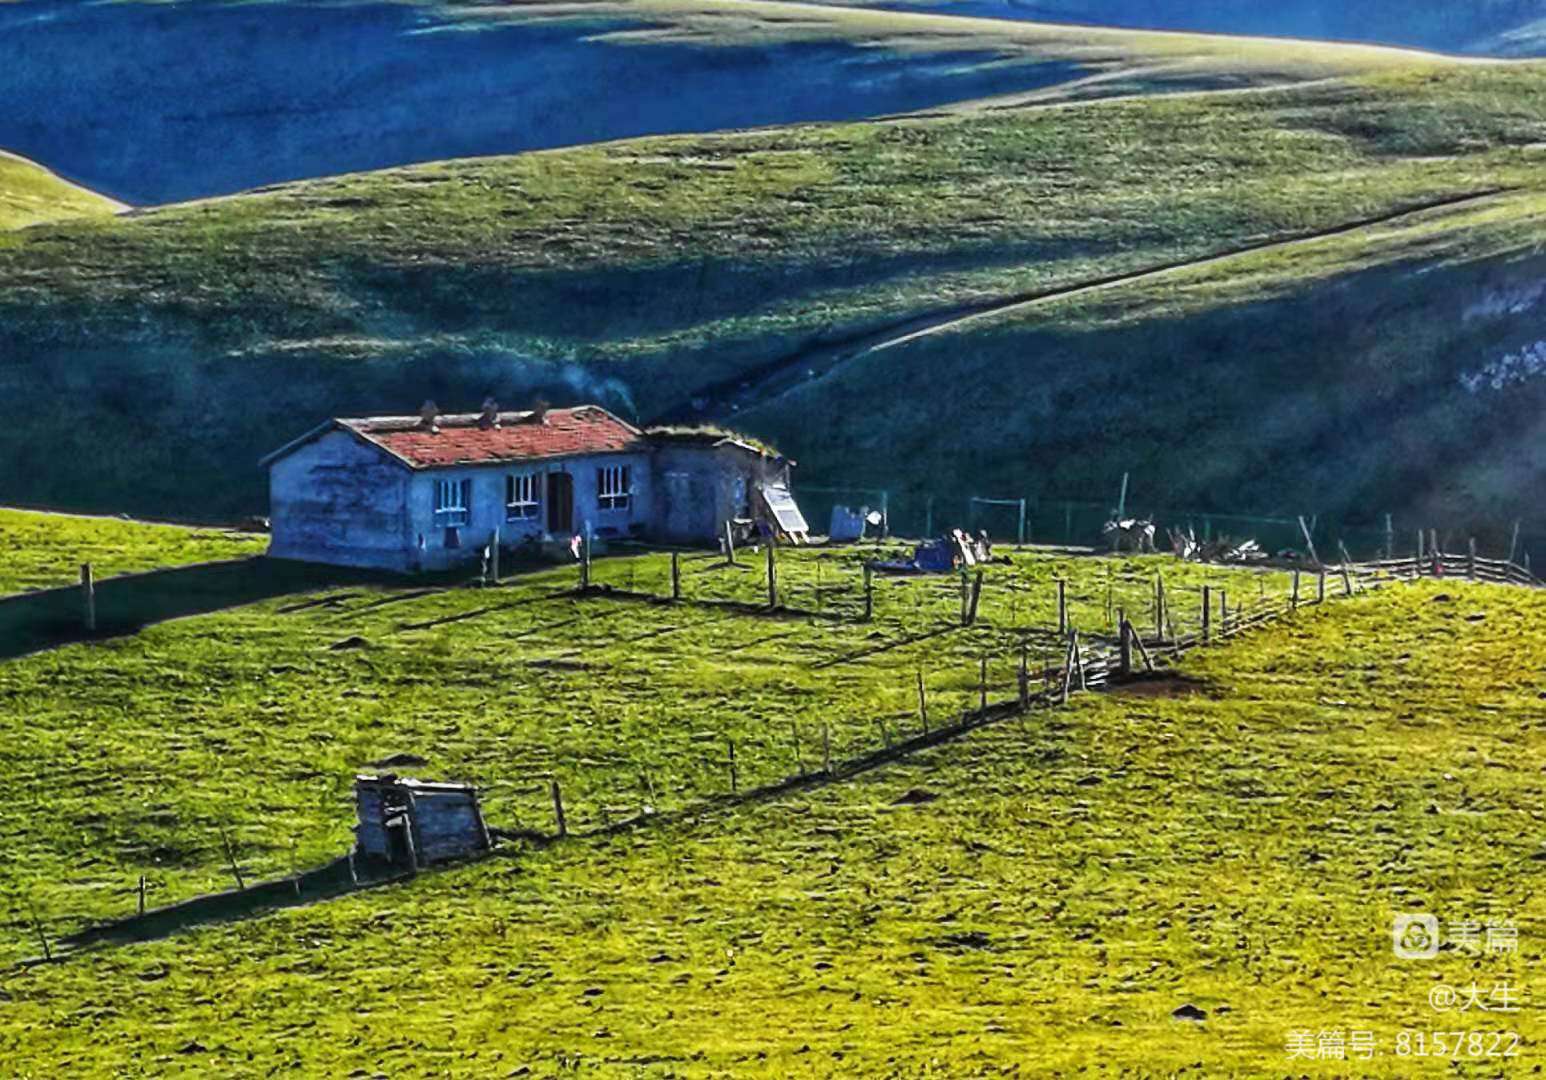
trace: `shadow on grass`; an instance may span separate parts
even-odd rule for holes
[[[260,556],[248,559],[199,564],[104,579],[95,585],[96,630],[88,631],[85,624],[85,600],[79,585],[0,599],[0,661],[74,642],[131,634],[148,625],[180,617],[204,614],[281,596],[340,585],[404,582],[402,577],[384,572],[300,563]]]

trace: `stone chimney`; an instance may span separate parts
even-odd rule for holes
[[[426,399],[419,411],[420,421],[420,427],[433,433],[439,433],[439,414],[438,407],[432,399]]]
[[[480,416],[478,421],[479,427],[485,430],[495,429],[501,426],[498,402],[490,395],[482,403]]]

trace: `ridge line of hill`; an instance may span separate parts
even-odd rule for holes
[[[1358,231],[1429,212],[1485,201],[1521,190],[1519,186],[1500,186],[1424,201],[1400,209],[1293,236],[1254,241],[1191,259],[1177,260],[1046,289],[1029,290],[927,312],[798,350],[695,392],[693,400],[671,407],[650,423],[721,420],[740,409],[768,404],[800,381],[826,375],[850,361],[990,317],[1048,301],[1067,298],[1168,274],[1210,265],[1262,251],[1292,247]]]

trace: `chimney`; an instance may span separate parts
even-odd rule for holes
[[[481,411],[478,423],[480,428],[487,430],[501,427],[498,402],[490,395],[482,402]]]
[[[547,401],[541,398],[537,398],[533,403],[529,418],[529,422],[541,425],[546,425],[546,416],[549,409],[549,405]]]
[[[421,427],[433,433],[438,433],[439,429],[438,422],[439,418],[438,407],[432,399],[426,399],[419,411]]]

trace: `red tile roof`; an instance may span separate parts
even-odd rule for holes
[[[649,443],[641,431],[598,406],[585,405],[547,411],[542,422],[533,421],[531,412],[500,412],[498,427],[482,427],[478,413],[439,416],[436,431],[427,430],[418,416],[339,419],[336,423],[416,469],[458,465],[525,461],[584,454],[636,451],[646,449]]]

